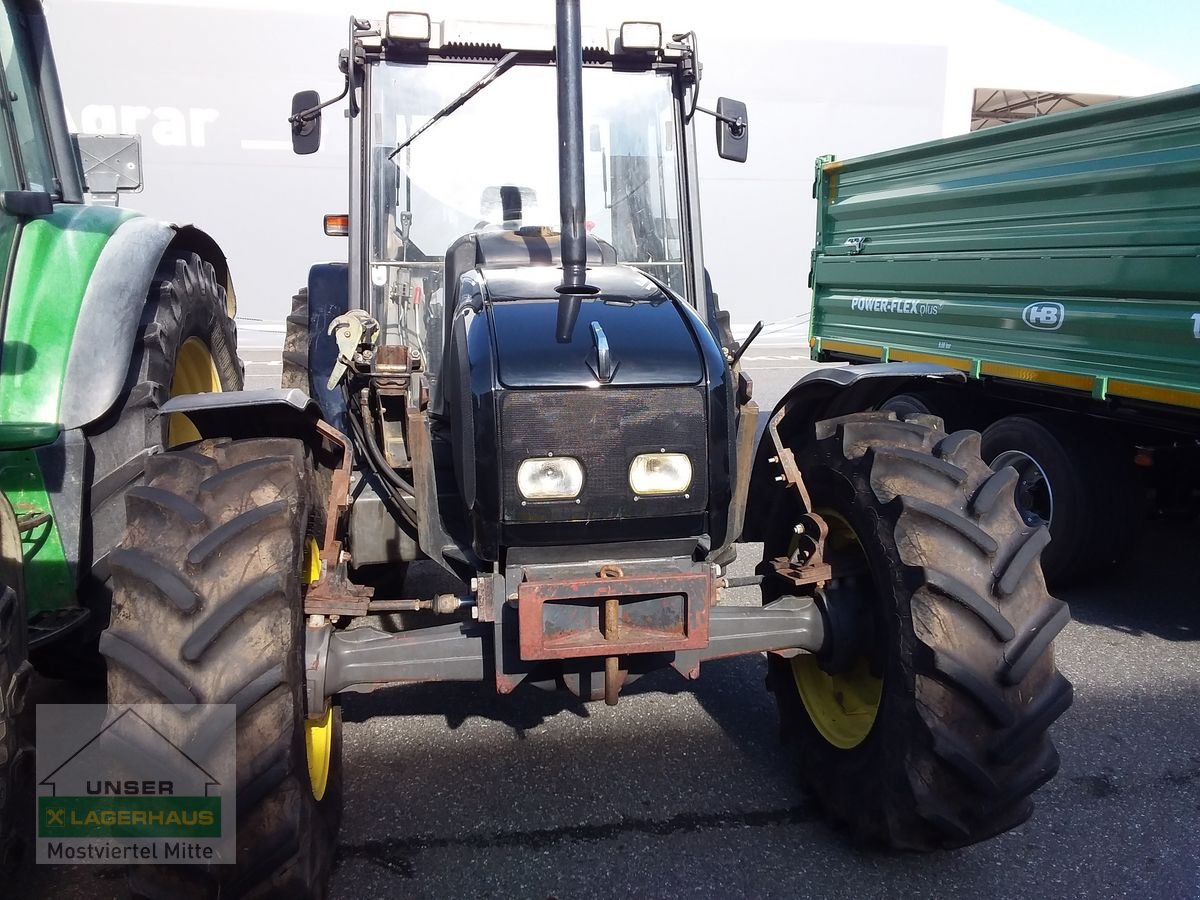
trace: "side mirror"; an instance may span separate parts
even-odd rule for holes
[[[292,102],[292,115],[289,121],[292,123],[292,144],[294,153],[298,155],[308,155],[316,152],[319,148],[321,140],[321,111],[317,108],[321,104],[319,93],[315,91],[301,91],[294,94]]]
[[[743,163],[747,160],[748,146],[748,120],[746,103],[722,97],[718,99],[716,111],[716,135],[718,155],[723,159]]]
[[[36,218],[51,215],[54,210],[52,198],[49,193],[42,191],[31,191],[7,190],[0,193],[0,210],[18,218]]]

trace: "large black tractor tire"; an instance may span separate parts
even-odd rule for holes
[[[26,628],[25,615],[16,592],[0,581],[0,876],[10,875],[28,858],[32,840],[33,806],[32,750],[29,744],[27,723],[21,718],[32,670],[26,658]]]
[[[129,872],[133,894],[148,898],[318,898],[324,896],[332,866],[342,803],[340,710],[334,707],[325,732],[330,741],[324,789],[315,788],[308,761],[303,659],[303,573],[322,515],[311,461],[302,443],[281,438],[238,441],[208,441],[153,457],[147,467],[147,483],[128,492],[128,535],[113,561],[115,587],[112,620],[100,643],[108,662],[109,703],[228,703],[237,706],[237,864],[213,866],[133,866]]]
[[[816,511],[830,524],[829,552],[858,571],[826,586],[826,608],[835,638],[834,653],[823,661],[804,655],[791,661],[770,655],[768,683],[777,698],[784,733],[799,779],[829,817],[865,842],[923,851],[961,846],[993,836],[1023,822],[1032,812],[1031,794],[1054,775],[1060,762],[1046,730],[1071,704],[1072,686],[1055,668],[1051,642],[1069,620],[1068,607],[1048,594],[1037,562],[1047,532],[1025,525],[1012,504],[1013,471],[992,472],[981,459],[977,432],[945,434],[938,419],[918,415],[902,421],[886,411],[819,422],[812,438],[793,447]],[[798,507],[790,490],[777,504],[765,550],[767,559],[789,554]],[[838,661],[838,639],[853,636],[842,646],[856,646],[853,665]],[[764,583],[766,597],[795,591],[774,579]],[[844,686],[853,686],[862,702],[847,697]],[[840,674],[826,681],[829,668]]]
[[[291,312],[286,320],[284,343],[282,355],[282,367],[281,386],[285,389],[299,389],[313,397],[309,374],[309,351],[310,333],[308,313],[308,288],[300,289],[293,298]]]
[[[1139,513],[1137,474],[1132,446],[1114,431],[1088,421],[1013,414],[994,423],[982,433],[982,455],[988,463],[1015,464],[1021,475],[1016,494],[1017,507],[1028,522],[1046,525],[1052,539],[1042,556],[1042,567],[1047,583],[1054,587],[1080,583],[1112,569],[1131,548],[1135,520]]]
[[[83,546],[80,561],[80,598],[91,618],[74,632],[34,653],[33,662],[43,676],[79,680],[103,680],[104,669],[97,645],[99,634],[107,624],[112,595],[110,559],[126,528],[126,496],[129,489],[143,483],[148,456],[170,445],[182,435],[179,420],[157,414],[158,408],[174,393],[187,393],[187,378],[180,375],[183,360],[196,361],[196,348],[209,355],[222,391],[241,390],[244,370],[237,354],[236,328],[227,308],[225,288],[218,283],[213,266],[193,253],[162,257],[146,301],[132,358],[114,363],[129,367],[118,407],[87,429],[92,462],[92,476],[87,503],[91,506],[81,529]]]

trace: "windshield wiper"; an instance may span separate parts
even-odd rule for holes
[[[510,68],[515,62],[518,55],[515,51],[507,54],[490,70],[458,97],[440,110],[429,120],[389,153],[388,159],[393,160],[404,148],[408,146],[437,121],[454,112]]]

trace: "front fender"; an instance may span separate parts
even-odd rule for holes
[[[107,413],[116,402],[125,383],[146,298],[160,259],[174,236],[171,226],[142,216],[125,223],[112,235],[96,262],[81,302],[66,367],[58,418],[67,429],[78,428],[97,420]]]
[[[225,257],[211,237],[193,226],[177,226],[141,216],[124,223],[110,236],[93,268],[81,301],[62,387],[58,421],[67,429],[83,427],[105,416],[118,401],[125,384],[143,311],[154,276],[164,255],[194,253],[213,265],[218,283],[226,288],[226,308],[231,317],[237,305]]]
[[[77,326],[88,285],[114,234],[136,217],[135,213],[110,207],[59,205],[52,215],[28,222],[21,230],[3,325],[4,340],[0,381],[0,423],[61,423],[60,406],[74,344],[86,335]]]
[[[782,471],[778,464],[770,462],[782,447],[795,448],[809,439],[815,422],[874,409],[900,390],[931,380],[965,381],[965,374],[945,366],[921,363],[882,363],[818,369],[809,373],[794,384],[776,405],[758,447],[752,472],[742,541],[762,541],[781,485],[776,479]]]

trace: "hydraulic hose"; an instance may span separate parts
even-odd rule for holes
[[[349,386],[344,384],[343,388],[351,434],[350,436],[356,450],[367,457],[371,464],[371,470],[380,479],[380,484],[387,496],[382,498],[413,528],[417,528],[417,514],[415,509],[405,497],[405,493],[415,496],[415,488],[398,474],[387,461],[372,432],[362,420],[361,412],[356,404],[351,402]]]

